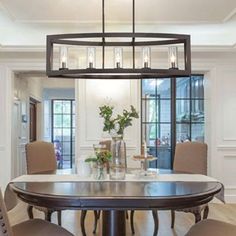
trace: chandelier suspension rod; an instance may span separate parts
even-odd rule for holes
[[[133,10],[132,15],[132,22],[133,34],[135,34],[135,0],[131,0],[133,1],[132,4],[133,2],[132,7],[132,12]],[[133,37],[132,40],[133,44],[132,48],[133,54],[133,69],[135,69],[135,37]]]
[[[102,0],[102,32],[104,35],[105,31],[105,3],[104,1],[106,0]],[[103,36],[102,41],[103,44],[102,49],[102,67],[104,70],[105,66],[105,39]]]

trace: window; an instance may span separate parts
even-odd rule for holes
[[[75,150],[74,146],[75,140],[75,100],[52,100],[52,141],[55,147],[58,165],[59,168],[72,168],[72,164],[74,163]]]
[[[176,142],[182,142],[187,140],[198,141],[204,142],[204,94],[203,75],[194,75],[190,78],[180,78],[176,79]]]
[[[157,161],[149,164],[151,167],[166,168],[171,168],[174,152],[176,142],[182,142],[188,140],[204,141],[204,96],[203,75],[194,75],[189,78],[165,79],[142,79],[142,129],[141,136],[142,140],[146,140],[147,145],[149,149],[149,153],[158,157]]]

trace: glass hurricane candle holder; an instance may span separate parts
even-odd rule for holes
[[[88,68],[95,68],[96,64],[95,66],[96,52],[96,48],[94,47],[91,47],[87,48],[87,60]]]
[[[118,68],[122,68],[123,66],[123,52],[122,48],[114,48],[114,67],[118,69]]]
[[[60,54],[59,60],[60,69],[59,67],[60,70],[68,69],[68,48],[64,46],[62,46],[61,48],[60,46],[60,51],[59,56]]]
[[[150,47],[144,47],[142,50],[142,58],[143,68],[150,68],[151,66],[151,51]]]
[[[178,48],[176,47],[169,47],[168,52],[169,64],[169,68],[176,69],[178,69]]]

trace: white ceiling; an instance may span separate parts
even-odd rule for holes
[[[236,6],[236,0],[136,0],[136,19],[140,22],[179,23],[192,23],[205,22],[209,23],[224,22],[230,19],[235,12]],[[101,0],[29,0],[1,0],[2,6],[6,9],[13,20],[20,22],[43,22],[47,23],[52,22],[99,22],[101,19]],[[132,0],[105,0],[106,19],[112,22],[128,22],[131,20]]]
[[[0,0],[0,45],[6,46],[11,45],[45,45],[45,35],[50,34],[101,31],[101,0]],[[136,13],[137,31],[152,32],[162,32],[191,34],[192,41],[193,45],[202,46],[227,46],[234,47],[236,44],[236,0],[136,0]],[[119,30],[122,31],[131,31],[132,7],[132,0],[105,0],[105,12],[107,23],[107,31]]]

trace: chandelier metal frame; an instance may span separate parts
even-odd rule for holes
[[[145,33],[135,32],[135,0],[132,0],[132,33],[122,32],[105,32],[105,13],[104,0],[102,0],[102,33],[85,33],[67,34],[47,35],[46,50],[46,73],[48,77],[77,78],[106,79],[131,79],[154,78],[185,77],[191,75],[191,54],[190,35],[180,34],[154,33]],[[95,68],[75,69],[65,68],[53,69],[53,63],[54,45],[57,44],[67,46],[100,47],[102,52],[102,68]],[[172,68],[167,69],[145,68],[137,68],[135,63],[136,59],[136,47],[159,46],[167,45],[171,46],[175,46],[179,44],[184,45],[184,50],[183,54],[184,60],[184,69]],[[105,49],[108,47],[132,47],[132,68],[105,68]],[[114,40],[114,39],[127,38],[127,41]],[[95,38],[99,38],[99,41],[94,41]],[[89,40],[82,40],[84,39],[91,39]],[[108,42],[107,39],[111,39]]]

